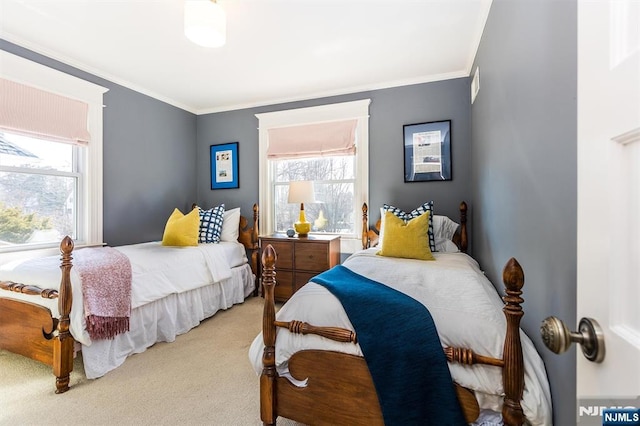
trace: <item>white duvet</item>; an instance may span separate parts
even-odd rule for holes
[[[496,290],[484,275],[475,260],[463,253],[434,253],[436,261],[422,261],[384,257],[375,255],[378,249],[373,248],[353,254],[342,264],[355,272],[387,285],[408,295],[424,304],[429,310],[434,320],[443,346],[463,347],[472,349],[478,354],[501,358],[506,326],[506,321],[502,309],[504,305]],[[354,330],[340,303],[330,292],[320,285],[309,283],[295,293],[279,311],[277,317],[279,321],[301,320],[317,326],[336,326]],[[543,362],[529,338],[521,331],[525,370],[525,386],[522,404],[527,421],[534,425],[552,425],[552,419],[550,391]],[[481,407],[500,411],[503,392],[500,368],[488,366],[465,366],[449,363],[454,382],[476,391]],[[340,343],[313,335],[303,336],[293,334],[279,327],[276,346],[276,364],[280,375],[286,376],[300,387],[304,385],[304,378],[293,379],[288,372],[287,361],[293,353],[307,349],[319,349],[332,350],[362,356],[359,345]],[[249,352],[249,357],[258,375],[262,370],[263,339],[261,334],[254,340]]]
[[[139,307],[172,294],[178,294],[231,278],[231,268],[247,263],[245,248],[242,244],[235,242],[221,242],[217,244],[202,244],[190,247],[176,247],[162,246],[160,241],[115,247],[130,259],[132,270],[132,309]],[[0,267],[0,279],[27,284],[33,284],[42,288],[59,289],[61,276],[59,255],[13,262]],[[75,340],[86,346],[91,345],[91,340],[86,330],[81,293],[81,280],[76,270],[72,267],[71,274],[73,301],[70,317],[70,331]],[[9,297],[28,301],[48,307],[54,316],[59,316],[57,300],[38,299],[34,297],[15,293],[1,292],[2,297]]]

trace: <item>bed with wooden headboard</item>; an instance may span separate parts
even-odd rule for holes
[[[219,244],[199,244],[194,247],[167,247],[158,242],[145,243],[114,247],[131,262],[131,295],[137,293],[136,286],[151,279],[154,286],[159,286],[159,278],[181,280],[181,270],[192,270],[195,278],[190,288],[179,294],[169,287],[161,300],[147,300],[136,304],[132,296],[128,331],[104,339],[90,341],[90,346],[85,345],[86,319],[82,318],[84,300],[78,277],[72,269],[87,247],[74,251],[74,241],[66,236],[60,244],[61,256],[59,262],[55,257],[35,259],[0,269],[0,348],[51,365],[56,379],[56,393],[66,392],[69,388],[75,350],[82,347],[85,372],[88,378],[99,377],[122,363],[129,354],[141,352],[158,341],[171,341],[220,309],[225,309],[243,301],[249,294],[256,294],[256,279],[258,268],[258,206],[254,204],[252,221],[240,215],[239,208],[224,218],[222,233],[225,225],[231,226],[230,235],[237,236],[237,241],[223,241]],[[211,265],[231,259],[232,264],[224,265],[220,273],[224,278],[217,281]],[[73,317],[76,311],[80,313],[81,321]],[[14,276],[31,278],[17,280]],[[173,320],[167,321],[167,315],[172,315]]]
[[[455,394],[463,411],[465,422],[473,423],[481,413],[490,412],[501,417],[506,425],[519,425],[526,421],[532,424],[551,424],[551,403],[544,365],[527,336],[518,327],[523,314],[522,305],[523,270],[513,257],[506,264],[503,274],[505,293],[501,300],[496,290],[483,275],[475,261],[467,253],[467,205],[463,201],[460,205],[459,225],[455,234],[448,236],[457,247],[456,252],[434,252],[434,261],[377,256],[378,248],[371,248],[379,238],[380,220],[373,231],[369,226],[367,204],[363,206],[362,251],[351,256],[342,264],[348,269],[403,292],[412,293],[412,289],[397,281],[417,283],[435,289],[426,300],[420,300],[431,312],[441,341],[439,345],[452,376]],[[325,288],[312,280],[292,296],[278,311],[274,301],[274,286],[278,284],[275,269],[277,254],[271,246],[261,248],[264,305],[262,331],[253,342],[248,355],[260,377],[260,418],[265,425],[274,425],[279,416],[307,424],[329,424],[372,425],[394,423],[382,409],[381,390],[375,383],[371,360],[363,356],[360,346],[361,338],[340,302]],[[489,326],[487,336],[474,336],[476,323],[484,316],[488,316],[500,326]],[[462,274],[472,275],[474,282],[466,283],[453,273],[438,271],[434,268],[462,269]],[[394,361],[394,350],[385,354],[389,367]],[[415,275],[442,277],[431,283],[428,278],[418,280]],[[385,238],[382,245],[383,251],[392,234],[383,231]],[[376,330],[382,330],[390,326],[385,320]],[[428,419],[420,419],[416,424],[431,424]],[[483,377],[490,382],[494,389],[488,389]],[[452,345],[446,342],[459,342],[464,344]],[[442,314],[449,309],[453,315]],[[468,347],[464,339],[471,340]]]

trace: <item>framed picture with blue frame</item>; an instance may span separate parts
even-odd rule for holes
[[[444,181],[452,179],[451,142],[451,120],[446,120],[414,124],[403,125],[404,181],[409,182],[432,181]]]
[[[210,147],[211,186],[211,190],[218,189],[239,188],[238,142],[233,142],[224,144],[212,145]]]

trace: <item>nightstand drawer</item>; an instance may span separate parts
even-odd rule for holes
[[[329,247],[327,244],[305,243],[303,244],[296,244],[294,258],[295,256],[294,263],[296,270],[314,271],[321,272],[330,268],[328,251]]]
[[[263,244],[262,249],[264,249],[268,244],[272,245],[276,252],[277,256],[276,266],[276,270],[285,269],[293,269],[293,245],[288,242],[277,241],[269,240],[263,240],[262,243]]]
[[[274,297],[276,301],[285,301],[295,292],[293,272],[291,271],[284,271],[276,270],[276,285],[274,289]]]

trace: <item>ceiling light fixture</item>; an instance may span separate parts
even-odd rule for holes
[[[222,7],[213,0],[186,0],[184,8],[184,29],[186,37],[195,44],[205,47],[219,47],[224,45],[226,41],[226,15]]]

